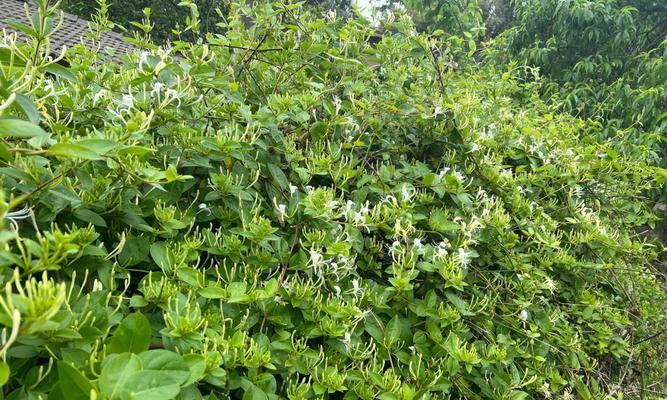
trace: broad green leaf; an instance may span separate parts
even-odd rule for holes
[[[231,282],[227,290],[229,291],[230,298],[226,301],[229,303],[242,303],[247,301],[250,299],[246,292],[246,285],[241,282]]]
[[[0,362],[0,388],[4,386],[8,381],[11,373],[9,366],[6,362]]]
[[[170,269],[172,266],[172,262],[166,242],[154,242],[150,247],[150,254],[153,260],[156,264],[160,268],[165,271]]]
[[[191,372],[189,367],[183,358],[175,352],[161,349],[157,349],[144,352],[139,355],[143,366],[144,371],[153,370],[159,377],[161,373],[161,382],[164,383],[182,385],[189,377]]]
[[[206,298],[215,299],[221,299],[227,297],[227,292],[222,288],[218,286],[209,286],[199,290],[198,293],[202,296]]]
[[[148,238],[141,236],[130,236],[127,240],[123,249],[119,255],[119,262],[124,266],[132,266],[146,260],[149,254],[150,244]]]
[[[27,138],[40,137],[45,137],[49,135],[41,128],[37,125],[27,121],[16,119],[9,119],[5,118],[0,120],[0,137],[6,138],[7,137]]]
[[[128,398],[131,390],[127,383],[138,373],[142,371],[142,366],[140,358],[136,355],[131,353],[124,353],[116,356],[112,356],[111,360],[104,362],[99,380],[99,386],[102,393],[112,400]]]
[[[270,163],[266,165],[272,177],[273,177],[282,189],[287,189],[289,185],[289,182],[286,176],[280,167],[274,164]]]
[[[31,123],[36,124],[40,124],[41,117],[39,112],[33,101],[24,95],[20,94],[16,94],[16,102],[23,113],[27,117]]]
[[[79,219],[85,222],[98,226],[105,227],[107,226],[105,220],[98,214],[94,212],[87,209],[82,208],[74,211],[74,215]]]
[[[49,147],[48,154],[59,157],[68,158],[78,158],[88,160],[100,160],[103,158],[94,151],[86,147],[77,144],[65,143],[59,143]]]
[[[262,389],[257,386],[253,384],[251,384],[245,391],[243,396],[243,400],[268,400],[268,396],[267,395]]]
[[[54,75],[67,80],[71,82],[76,82],[76,76],[71,72],[69,68],[66,67],[59,64],[50,64],[44,69],[48,72]]]
[[[9,161],[12,159],[12,155],[10,151],[9,151],[7,147],[4,143],[0,141],[0,159],[7,161]]]
[[[398,315],[394,315],[394,316],[389,322],[385,328],[385,335],[389,342],[390,343],[394,343],[401,338],[402,326],[400,318]]]
[[[77,400],[89,400],[91,392],[94,388],[93,384],[78,370],[66,362],[59,361],[57,366],[58,374],[58,381],[62,388],[64,389],[68,399]]]
[[[137,354],[147,350],[150,345],[152,333],[150,323],[146,317],[140,313],[134,313],[127,316],[121,323],[112,337],[107,348],[110,353],[120,353],[129,352]]]
[[[328,129],[328,125],[326,122],[318,121],[311,126],[310,131],[311,136],[314,141],[319,141],[323,140],[326,136],[327,131]]]

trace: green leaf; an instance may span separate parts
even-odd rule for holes
[[[288,180],[281,168],[274,164],[267,164],[267,167],[270,173],[270,174],[276,181],[282,189],[284,189],[288,188],[289,184]]]
[[[168,247],[166,242],[154,242],[150,247],[150,254],[155,264],[163,270],[169,270],[172,265],[172,261],[169,255]]]
[[[182,356],[172,351],[157,349],[144,352],[139,355],[143,366],[144,371],[153,370],[158,374],[161,374],[161,383],[174,384],[180,385],[185,382],[189,377],[191,372],[189,367]]]
[[[11,137],[24,138],[43,137],[47,137],[48,135],[42,128],[37,125],[27,121],[16,119],[0,119],[0,137]]]
[[[394,343],[400,339],[402,330],[402,324],[399,316],[394,314],[394,317],[390,320],[385,329],[385,335],[389,343]]]
[[[138,356],[130,353],[125,353],[115,356],[108,362],[104,363],[100,380],[100,389],[112,400],[118,399],[153,400],[171,400],[179,394],[181,385],[187,380],[191,373],[189,368],[181,356],[171,351],[165,350],[150,350],[142,353]]]
[[[442,210],[436,210],[431,213],[429,219],[429,226],[434,230],[440,232],[451,232],[459,230],[459,225],[452,221],[447,219],[447,213]]]
[[[148,256],[150,246],[148,238],[141,236],[133,236],[128,238],[125,245],[118,258],[122,266],[132,266],[137,264],[146,260]]]
[[[6,362],[0,362],[0,388],[4,386],[8,381],[11,373],[9,366]]]
[[[105,220],[101,216],[94,212],[87,209],[78,209],[73,212],[75,216],[82,221],[98,226],[105,227],[107,226]]]
[[[268,400],[268,396],[267,395],[262,389],[257,386],[253,384],[251,384],[245,391],[243,396],[243,400]]]
[[[50,64],[44,68],[46,71],[54,75],[67,80],[71,82],[76,82],[76,77],[70,70],[70,69],[59,64]]]
[[[311,136],[314,141],[320,141],[324,139],[328,130],[329,125],[326,122],[318,121],[311,126],[310,131]]]
[[[24,95],[20,94],[16,94],[16,102],[23,113],[27,117],[31,123],[36,124],[40,124],[41,117],[39,112],[33,101]]]
[[[85,139],[77,141],[76,145],[82,146],[90,150],[99,155],[104,155],[106,154],[119,145],[116,142],[109,140],[95,138],[93,139]]]
[[[94,388],[93,384],[78,370],[66,362],[59,361],[57,366],[58,374],[58,381],[62,388],[65,388],[68,399],[77,400],[89,400],[91,392]]]
[[[116,356],[111,356],[108,362],[105,358],[99,380],[100,391],[112,400],[119,399],[127,399],[130,389],[127,383],[142,370],[141,360],[137,355],[130,353],[124,353]]]
[[[218,286],[209,286],[199,290],[199,294],[204,297],[206,298],[213,299],[221,299],[227,297],[227,292],[222,288]]]
[[[59,143],[50,147],[48,151],[49,155],[66,158],[78,158],[88,160],[101,160],[102,157],[92,150],[84,146],[76,144],[66,143]]]
[[[250,299],[246,292],[246,285],[241,282],[233,282],[229,285],[228,289],[230,296],[227,302],[230,303],[241,303],[246,302]]]
[[[147,350],[150,345],[152,333],[150,323],[146,317],[140,313],[135,313],[129,315],[124,319],[116,330],[109,343],[108,350],[111,353],[122,353],[127,352],[136,353],[140,353]]]
[[[9,161],[12,159],[12,155],[10,151],[9,151],[7,147],[4,143],[0,142],[0,159],[7,161]]]

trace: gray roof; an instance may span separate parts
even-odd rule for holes
[[[69,48],[75,45],[83,43],[87,48],[93,48],[93,42],[87,35],[89,32],[88,25],[88,21],[79,18],[69,13],[64,13],[64,17],[62,25],[53,34],[50,39],[52,52],[59,54],[63,46]],[[4,29],[24,35],[23,33],[8,25],[6,21],[18,21],[31,27],[31,24],[27,17],[24,8],[25,1],[19,0],[0,0],[0,31]],[[128,43],[123,40],[123,35],[112,31],[103,31],[98,44],[102,50],[111,50],[113,54],[112,59],[117,62],[121,62],[121,56],[136,49],[134,45]],[[32,3],[27,3],[31,14],[36,13],[37,9]]]

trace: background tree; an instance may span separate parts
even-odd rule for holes
[[[523,0],[512,3],[518,23],[504,34],[506,46],[499,42],[500,57],[521,65],[538,67],[547,80],[544,87],[548,96],[556,96],[565,108],[585,117],[602,117],[609,121],[609,132],[615,132],[619,127],[654,131],[653,139],[665,132],[665,118],[664,111],[667,107],[667,67],[665,55],[667,28],[667,3],[644,0]]]
[[[144,17],[144,9],[150,8],[150,20],[154,25],[151,35],[156,42],[162,43],[169,39],[174,39],[178,37],[173,31],[178,26],[184,26],[186,18],[190,15],[190,10],[186,7],[179,6],[180,0],[115,0],[108,3],[108,14],[111,21],[127,29],[133,29],[132,22],[140,22]],[[229,2],[224,0],[192,0],[197,5],[200,15],[200,28],[202,33],[211,32],[220,32],[221,28],[215,25],[222,20],[217,10],[224,14],[229,9]],[[64,0],[63,7],[67,11],[86,19],[90,19],[92,15],[97,12],[98,4],[96,0]]]

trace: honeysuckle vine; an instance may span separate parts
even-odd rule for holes
[[[253,9],[235,4],[221,26],[226,33],[158,48],[144,37],[134,40],[141,48],[119,65],[108,63],[102,54],[78,46],[66,52],[67,67],[54,67],[50,59],[31,57],[44,50],[37,45],[3,38],[0,62],[0,222],[0,325],[0,382],[5,398],[190,399],[407,399],[480,398],[520,400],[530,398],[621,398],[624,378],[641,370],[652,350],[649,339],[665,323],[665,296],[654,264],[657,248],[637,234],[633,228],[658,221],[641,196],[656,186],[660,170],[615,151],[618,142],[585,139],[597,125],[555,112],[540,101],[535,85],[521,83],[517,72],[467,68],[467,44],[418,34],[406,17],[387,21],[378,43],[368,40],[376,31],[369,21],[314,18],[300,4],[258,3]],[[196,5],[189,3],[191,31],[197,27]],[[55,19],[49,3],[42,0],[41,13]]]

